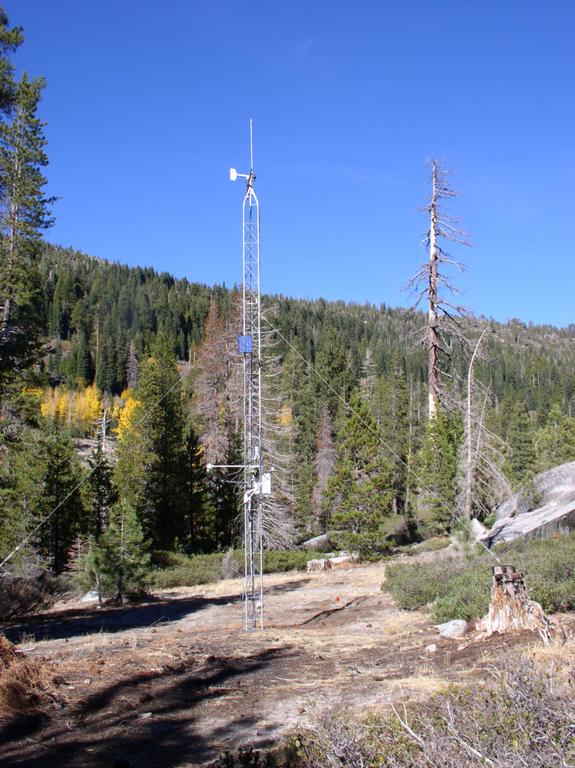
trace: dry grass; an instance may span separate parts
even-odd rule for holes
[[[22,653],[15,650],[12,644],[0,635],[0,718],[7,718],[19,715],[25,715],[44,710],[53,700],[51,693],[53,683],[51,674],[40,663],[28,659]]]

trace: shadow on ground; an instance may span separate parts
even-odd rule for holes
[[[286,649],[270,649],[239,659],[211,658],[208,663],[193,669],[193,661],[171,668],[168,675],[163,672],[147,673],[126,678],[80,701],[52,724],[41,718],[22,718],[0,727],[0,761],[3,768],[20,768],[39,765],[43,768],[94,768],[102,766],[121,768],[167,768],[185,763],[198,763],[215,757],[226,748],[229,739],[240,730],[246,741],[255,740],[262,746],[270,745],[274,739],[259,726],[256,734],[255,725],[261,713],[254,709],[253,715],[238,715],[202,723],[201,731],[196,726],[195,709],[207,700],[229,696],[232,687],[242,697],[250,682],[250,676],[264,670],[285,653]]]
[[[67,610],[42,614],[27,621],[2,627],[1,632],[12,642],[18,642],[23,638],[33,641],[63,639],[100,632],[110,633],[146,627],[151,625],[177,621],[210,606],[228,604],[240,600],[237,595],[210,598],[198,596],[157,600],[140,604],[119,607]]]

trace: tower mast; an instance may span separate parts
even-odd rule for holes
[[[263,625],[264,610],[263,593],[263,509],[261,498],[269,482],[269,476],[264,476],[261,448],[262,442],[261,304],[260,279],[260,216],[259,203],[254,186],[256,177],[253,161],[253,126],[250,118],[250,169],[248,174],[242,174],[230,168],[230,179],[245,178],[246,186],[242,208],[242,253],[243,265],[242,294],[242,334],[238,339],[238,350],[243,358],[243,500],[245,571],[244,598],[244,628],[249,631]]]

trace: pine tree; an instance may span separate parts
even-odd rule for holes
[[[364,553],[383,548],[385,536],[382,525],[385,517],[391,515],[393,492],[391,487],[392,467],[384,457],[376,421],[360,393],[356,391],[350,399],[350,409],[344,416],[337,437],[337,456],[334,471],[328,482],[324,496],[324,506],[332,527],[343,532],[342,543],[346,546]]]
[[[99,588],[105,593],[114,593],[117,600],[122,603],[124,598],[129,593],[142,594],[150,565],[150,558],[147,545],[144,541],[144,535],[135,510],[127,501],[123,500],[111,507],[108,527],[93,555],[94,559],[93,570],[99,574]]]
[[[186,510],[185,485],[185,458],[183,438],[184,418],[181,399],[181,390],[175,358],[165,339],[160,336],[153,348],[151,357],[143,363],[131,423],[119,436],[114,476],[119,495],[135,508],[146,537],[155,548],[172,550],[177,540],[182,540]]]
[[[237,490],[237,483],[241,477],[241,471],[225,469],[216,469],[209,472],[208,488],[210,503],[214,516],[215,548],[219,550],[226,549],[238,541],[238,523],[241,509],[239,504],[240,500]],[[229,464],[238,465],[243,461],[240,435],[232,433],[229,437],[225,455]]]
[[[318,407],[315,377],[302,358],[302,354],[296,346],[287,353],[282,369],[281,389],[286,405],[289,405],[291,418],[293,423],[292,452],[292,466],[288,468],[289,474],[290,490],[294,498],[294,514],[299,528],[306,534],[318,534],[324,517],[312,506],[312,496],[316,480],[315,464],[318,421]]]
[[[45,197],[43,190],[46,181],[42,172],[48,161],[44,150],[46,142],[43,135],[44,125],[36,115],[44,83],[43,79],[30,80],[25,73],[15,88],[14,116],[11,122],[0,124],[0,177],[2,181],[2,201],[0,223],[0,383],[16,371],[27,367],[38,353],[43,320],[43,295],[38,268],[41,230],[52,225],[49,208],[54,199]]]
[[[559,405],[555,403],[550,409],[545,426],[539,429],[535,437],[535,444],[537,456],[537,471],[544,471],[557,465],[575,460],[575,418],[570,417],[563,414]]]
[[[393,467],[392,479],[393,497],[393,510],[395,514],[402,515],[407,514],[406,503],[406,498],[408,479],[409,442],[410,436],[410,401],[408,389],[401,360],[396,356],[392,363],[392,369],[389,374],[379,380],[377,410],[379,415],[380,427],[384,440],[389,449],[389,459]]]
[[[204,450],[201,444],[196,430],[192,424],[188,424],[186,430],[184,441],[186,496],[185,526],[181,538],[185,544],[185,548],[188,553],[205,552],[211,551],[215,548],[217,539],[217,526],[214,505],[209,493],[208,480],[205,464],[203,459]]]
[[[103,449],[101,432],[99,430],[96,440],[96,445],[88,461],[91,472],[88,482],[89,490],[89,498],[90,518],[88,522],[88,529],[97,541],[107,527],[109,511],[115,499],[112,483],[112,470],[110,462]]]
[[[418,493],[418,518],[429,525],[436,532],[444,532],[450,529],[456,514],[456,506],[458,455],[463,429],[459,415],[448,415],[440,406],[428,422],[422,447],[417,459]]]
[[[4,9],[0,8],[0,110],[5,113],[9,113],[13,107],[16,95],[16,88],[14,80],[14,69],[9,57],[10,54],[14,53],[23,41],[23,36],[21,28],[8,29],[9,21]]]
[[[525,483],[531,480],[536,470],[536,455],[534,439],[534,428],[524,401],[518,400],[512,405],[509,415],[506,438],[509,448],[509,453],[504,468],[515,490]]]
[[[77,534],[85,531],[86,525],[84,498],[75,488],[79,483],[82,474],[77,457],[70,439],[67,435],[56,428],[51,428],[44,442],[46,454],[41,503],[36,514],[42,518],[53,510],[57,510],[39,532],[37,547],[40,553],[48,557],[53,571],[60,574],[65,567],[70,547]]]
[[[37,430],[24,430],[19,441],[13,445],[2,466],[2,490],[0,494],[3,507],[3,515],[0,524],[0,545],[5,555],[29,533],[41,525],[30,542],[28,549],[32,549],[56,574],[65,569],[70,548],[77,534],[85,532],[86,519],[84,497],[76,488],[82,476],[82,470],[70,439],[66,433],[61,432],[54,426],[44,433]]]
[[[331,417],[335,418],[340,411],[342,400],[347,400],[352,383],[352,377],[344,345],[335,330],[328,327],[319,345],[315,366],[319,376],[316,382],[318,394],[321,401],[326,403]]]

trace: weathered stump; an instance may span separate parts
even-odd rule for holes
[[[307,569],[306,569],[308,573],[316,571],[326,571],[332,569],[332,562],[328,559],[314,559],[307,561]]]
[[[529,599],[525,583],[525,577],[523,572],[517,571],[513,565],[497,565],[492,568],[493,573],[489,611],[485,617],[478,622],[477,628],[480,632],[478,639],[489,636],[495,632],[501,633],[513,630],[521,630],[538,631],[545,643],[549,642],[551,624],[540,604]]]

